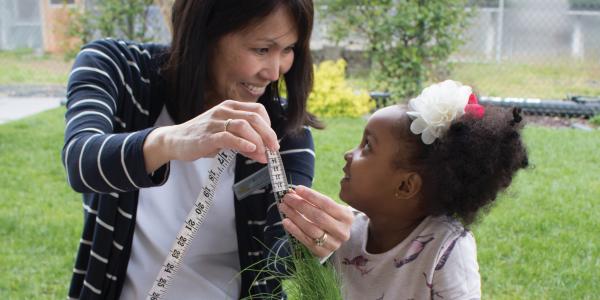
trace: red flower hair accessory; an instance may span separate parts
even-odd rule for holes
[[[478,102],[476,95],[472,93],[469,97],[468,104],[466,105],[464,109],[465,113],[472,116],[477,119],[482,119],[485,113],[485,108],[481,105]]]

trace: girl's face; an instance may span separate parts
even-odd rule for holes
[[[221,101],[230,99],[247,102],[256,102],[265,91],[270,83],[277,80],[291,68],[294,60],[294,46],[298,39],[297,29],[287,9],[282,6],[260,22],[246,29],[223,36],[216,44],[211,61],[209,62],[210,72],[207,100],[212,103],[217,103]]]
[[[405,122],[400,122],[407,117],[403,109],[398,104],[377,111],[370,118],[365,128],[361,143],[353,149],[345,153],[346,164],[343,169],[344,173],[341,183],[340,198],[353,207],[365,213],[369,216],[397,212],[400,206],[395,196],[399,186],[409,173],[396,165],[398,160],[403,161],[405,155],[402,151],[408,141],[404,141],[398,133]]]

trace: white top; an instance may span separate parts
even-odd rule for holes
[[[184,221],[197,198],[203,185],[208,179],[207,171],[211,165],[213,158],[204,158],[191,162],[171,161],[168,181],[163,186],[140,189],[136,222],[131,253],[121,299],[145,299]],[[182,265],[168,288],[167,299],[238,299],[241,287],[240,268],[235,221],[234,200],[232,188],[234,181],[235,158],[226,170],[221,176],[217,186],[213,202],[204,221],[197,232],[184,257]],[[155,126],[169,125],[173,123],[164,107]]]
[[[366,251],[369,218],[360,212],[356,217],[351,230],[351,237],[333,256],[334,265],[342,277],[344,299],[376,300],[397,299],[480,299],[480,279],[476,254],[476,245],[473,235],[458,222],[448,217],[428,217],[405,239],[389,251],[379,254],[371,254]]]

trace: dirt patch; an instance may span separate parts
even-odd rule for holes
[[[547,127],[558,128],[570,128],[587,129],[585,128],[594,129],[598,127],[591,123],[590,124],[589,120],[582,118],[568,118],[548,116],[526,115],[524,118],[527,124]]]

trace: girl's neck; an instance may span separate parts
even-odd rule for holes
[[[394,247],[399,244],[410,235],[411,232],[422,222],[425,217],[423,216],[413,219],[397,218],[398,217],[390,218],[379,216],[376,218],[370,218],[368,232],[368,236],[366,248],[367,252],[374,254],[383,253],[390,250]]]

